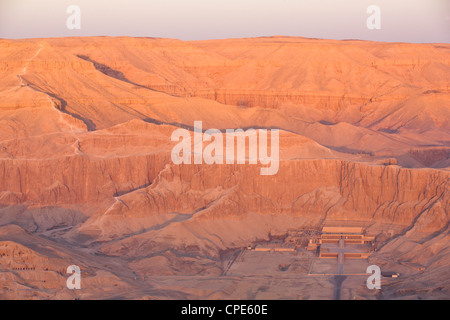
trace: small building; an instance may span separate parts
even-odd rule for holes
[[[400,273],[391,271],[382,271],[381,274],[383,277],[394,278],[398,278],[400,275]]]
[[[318,247],[320,244],[318,240],[319,239],[310,239],[307,247],[307,251],[316,251]]]

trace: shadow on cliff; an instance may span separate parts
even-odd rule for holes
[[[177,95],[167,93],[167,92],[160,91],[150,87],[143,85],[137,83],[132,81],[125,77],[125,75],[120,71],[116,70],[112,68],[107,65],[100,63],[90,58],[89,56],[85,55],[77,55],[77,57],[81,59],[89,62],[93,64],[94,68],[102,73],[107,76],[116,79],[130,84],[138,87],[150,90],[155,92],[159,92],[164,93],[168,95],[178,97]]]
[[[25,204],[8,205],[0,203],[0,226],[13,225],[17,225],[27,231],[27,232],[49,237],[53,234],[61,235],[87,220],[88,216],[79,210],[55,206],[31,207]]]
[[[67,101],[62,98],[50,92],[43,90],[33,83],[27,82],[28,87],[34,90],[42,93],[58,101],[60,103],[59,104],[55,106],[58,110],[71,116],[83,122],[86,126],[88,131],[95,131],[96,129],[96,124],[90,119],[84,117],[78,114],[71,112],[67,110]]]

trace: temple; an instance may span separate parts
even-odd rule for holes
[[[372,236],[365,235],[362,227],[350,227],[326,226],[322,228],[320,236],[311,238],[307,247],[307,250],[312,251],[317,251],[319,258],[338,258],[341,252],[343,254],[343,258],[366,259],[372,252],[372,246],[375,238]],[[351,249],[344,250],[345,245],[353,245]]]

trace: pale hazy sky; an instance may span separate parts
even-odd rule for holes
[[[441,42],[450,43],[450,0],[147,0],[0,0],[0,38],[18,38],[109,35],[114,36],[161,37],[189,40],[233,38],[279,35],[340,39],[359,39],[381,41],[424,42]],[[70,15],[65,11],[69,5],[78,5],[81,10],[81,30],[69,30],[65,24]],[[381,30],[369,30],[365,24],[370,15],[366,11],[369,5],[378,5],[381,10]]]

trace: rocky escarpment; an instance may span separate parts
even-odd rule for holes
[[[92,160],[82,156],[71,156],[48,160],[0,160],[0,172],[9,179],[2,179],[0,197],[2,204],[15,204],[25,202],[31,204],[52,205],[93,201],[100,200],[150,184],[153,179],[168,160],[167,156],[157,155],[150,155],[144,156],[132,155],[127,157],[99,160]],[[130,170],[123,170],[127,166]]]
[[[118,198],[116,203],[88,219],[80,229],[82,233],[95,234],[104,241],[130,236],[138,241],[160,242],[172,246],[180,246],[179,251],[187,245],[199,245],[199,239],[207,238],[216,243],[216,249],[225,249],[238,239],[242,242],[254,240],[256,235],[265,237],[270,233],[282,233],[293,227],[319,227],[325,220],[348,221],[358,221],[363,224],[396,225],[402,230],[414,225],[417,232],[431,233],[442,229],[449,217],[448,173],[436,170],[416,170],[361,164],[337,160],[300,160],[281,163],[279,173],[271,177],[259,176],[259,168],[229,165],[219,166],[181,166],[167,165],[149,187],[129,193]],[[201,236],[193,236],[178,242],[176,234],[192,228]],[[273,221],[268,225],[261,226],[262,221]],[[154,243],[152,251],[160,247]],[[278,188],[287,184],[290,188]],[[128,238],[127,243],[134,242]]]
[[[222,258],[253,243],[284,235],[291,229],[315,232],[329,222],[360,225],[375,236],[375,263],[387,268],[415,264],[428,268],[425,278],[431,282],[430,294],[434,295],[446,270],[449,214],[450,70],[448,45],[383,43],[321,40],[282,37],[195,42],[164,39],[98,38],[0,40],[0,297],[76,297],[74,292],[59,292],[65,288],[63,267],[73,263],[80,264],[87,273],[87,296],[120,298],[124,291],[130,296],[151,295],[167,297],[239,297],[249,289],[240,287],[241,279],[233,279],[223,289],[199,288],[197,294],[185,294],[198,284],[196,276],[220,277],[218,288],[230,278],[221,277],[225,269]],[[261,165],[175,165],[171,159],[172,133],[179,128],[193,134],[193,121],[202,121],[203,129],[280,129],[280,167],[274,176],[261,176]],[[419,276],[414,274],[386,290],[388,296],[400,297],[407,294]],[[166,279],[150,283],[146,277],[189,276],[191,283],[182,288]]]

